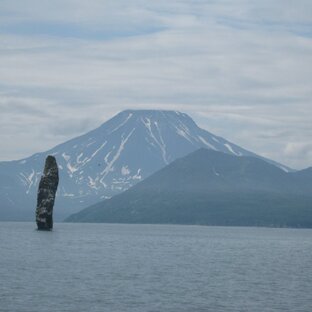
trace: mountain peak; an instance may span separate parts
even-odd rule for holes
[[[172,121],[175,120],[187,120],[192,123],[195,124],[195,123],[192,118],[188,115],[187,114],[172,110],[157,110],[137,109],[138,110],[133,109],[129,109],[120,112],[111,119],[117,118],[115,119],[122,118],[132,118],[137,120],[139,118],[150,118],[154,120],[164,120],[168,119]]]
[[[17,209],[25,204],[26,198],[30,198],[30,203],[34,200],[41,174],[41,168],[47,155],[54,155],[57,159],[61,183],[57,196],[57,203],[62,206],[63,214],[67,215],[102,199],[108,198],[127,189],[173,161],[186,155],[200,148],[205,148],[238,156],[251,156],[260,157],[218,136],[212,134],[198,127],[191,117],[181,112],[161,110],[126,110],[119,113],[96,129],[57,146],[46,152],[36,154],[28,158],[7,165],[3,163],[0,169],[0,177],[9,175],[12,182],[12,187],[6,189],[2,196],[0,188],[0,200]],[[17,197],[16,189],[20,190]],[[22,202],[16,202],[19,197]],[[30,204],[30,209],[34,206]],[[58,211],[56,206],[56,216]]]
[[[160,115],[158,114],[167,115],[178,115],[176,116],[183,115],[187,115],[178,111],[170,110],[165,110],[147,109],[128,109],[120,112],[119,114],[130,113],[137,115]]]
[[[143,131],[148,132],[147,136],[152,136],[154,141],[157,136],[160,141],[162,134],[169,131],[177,132],[184,135],[184,139],[188,137],[190,133],[196,129],[197,132],[200,129],[189,115],[177,111],[167,110],[140,110],[128,109],[120,112],[109,120],[102,124],[99,129],[103,135],[115,133],[126,132],[131,132],[134,128],[136,132]],[[184,134],[186,130],[187,134]],[[189,142],[190,138],[188,138]]]

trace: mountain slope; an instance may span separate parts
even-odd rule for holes
[[[183,158],[177,160],[127,191],[108,200],[97,204],[69,217],[66,221],[77,222],[154,223],[169,223],[221,225],[246,225],[312,227],[312,173],[309,169],[299,172],[287,173],[273,165],[254,157],[239,157],[205,149],[201,149]]]
[[[0,220],[33,220],[36,199],[37,189],[45,159],[50,154],[56,157],[59,166],[60,180],[55,209],[55,219],[59,220],[105,198],[109,198],[129,188],[171,162],[196,150],[203,147],[235,155],[260,157],[198,127],[188,115],[172,111],[128,110],[120,113],[96,129],[62,144],[46,152],[36,154],[28,158],[17,161],[7,162],[0,162],[0,198],[1,202],[0,211]]]

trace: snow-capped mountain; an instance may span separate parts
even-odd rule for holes
[[[49,155],[56,156],[59,168],[60,180],[55,209],[56,219],[64,218],[70,214],[99,201],[112,196],[125,190],[178,158],[186,155],[202,147],[239,156],[254,156],[262,158],[218,136],[212,134],[198,127],[192,119],[186,114],[172,111],[140,110],[127,110],[118,114],[94,130],[57,146],[50,150],[18,161],[0,162],[0,220],[32,220],[36,202],[36,194],[45,159]],[[287,170],[287,168],[268,160],[268,161]]]

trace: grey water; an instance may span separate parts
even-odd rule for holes
[[[2,223],[0,225],[0,311],[26,312],[45,311],[178,311],[301,311],[308,312],[312,311],[312,230],[259,228],[152,225],[77,224],[56,223],[52,232],[36,231],[34,223]]]

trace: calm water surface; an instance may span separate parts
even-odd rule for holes
[[[312,312],[312,230],[186,226],[154,225],[65,224],[57,223],[53,232],[37,232],[33,223],[0,223],[0,311],[28,312],[63,311],[178,311],[297,311]]]

